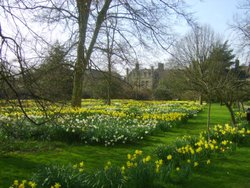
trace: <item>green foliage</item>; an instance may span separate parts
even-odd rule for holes
[[[70,67],[70,63],[66,58],[66,54],[64,48],[57,43],[49,50],[47,57],[44,60],[42,64],[36,69],[32,73],[35,79],[33,83],[31,83],[35,89],[35,93],[42,98],[45,98],[51,100],[69,100],[71,96],[72,92],[73,72]]]
[[[80,172],[76,169],[74,169],[71,165],[65,166],[53,165],[51,165],[41,169],[36,173],[33,175],[32,180],[37,183],[38,187],[50,187],[54,185],[55,183],[59,183],[63,188],[84,188],[91,187],[86,184],[86,180],[88,176],[88,174],[84,172]]]
[[[160,100],[170,100],[174,98],[174,95],[171,95],[170,91],[168,90],[171,90],[165,87],[167,86],[164,86],[162,82],[160,82],[158,87],[154,90],[154,94],[153,94],[155,99]]]
[[[128,181],[126,185],[126,187],[136,187],[140,188],[149,187],[157,187],[155,184],[156,181],[158,176],[157,175],[155,171],[155,165],[151,162],[147,164],[145,164],[141,161],[139,161],[137,166],[135,167],[130,168],[126,174]]]
[[[108,72],[106,72],[95,70],[86,70],[86,74],[84,78],[83,86],[83,90],[82,94],[84,98],[106,99],[107,99],[108,95],[108,89],[109,85],[108,81],[109,77]],[[111,99],[131,98],[131,90],[128,86],[126,82],[122,79],[120,75],[114,72],[113,72],[111,76],[110,89],[110,95]]]
[[[148,100],[152,98],[152,91],[148,89],[144,88],[145,89],[139,89],[139,90],[136,88],[134,88],[133,93],[133,98],[137,100]]]
[[[173,69],[172,69],[163,74],[159,82],[158,86],[154,92],[154,97],[157,99],[167,99],[165,100],[174,99],[178,99],[193,100],[197,99],[197,95],[194,95],[194,97],[191,97],[186,94],[187,90],[189,90],[188,85],[186,82],[185,76],[184,75],[183,70]]]
[[[127,180],[126,177],[123,176],[119,167],[115,166],[111,166],[106,168],[100,169],[96,171],[91,173],[87,178],[86,183],[90,187],[98,188],[101,187],[117,188],[122,187],[126,187],[123,185],[125,185]]]
[[[144,113],[139,109],[141,108],[134,106],[132,106],[125,112],[131,116],[137,118],[135,117],[139,117]]]

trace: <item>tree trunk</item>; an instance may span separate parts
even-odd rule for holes
[[[83,76],[86,69],[84,65],[86,63],[82,63],[77,60],[75,68],[74,78],[73,82],[73,86],[72,101],[72,107],[81,107],[82,88],[83,84]]]
[[[81,1],[82,0],[77,0],[78,16],[79,36],[77,52],[77,58],[76,63],[74,69],[73,91],[72,94],[72,107],[81,107],[82,88],[83,82],[83,76],[85,71],[88,64],[89,59],[87,58],[85,54],[86,54],[84,47],[86,38],[86,33],[88,21],[88,19],[90,11],[91,0],[88,0],[86,3]]]
[[[241,108],[240,101],[239,100],[236,101],[239,112],[240,110],[241,112]]]
[[[74,79],[72,97],[72,106],[75,107],[81,107],[81,98],[82,92],[83,76],[92,54],[93,50],[95,44],[102,24],[106,17],[106,14],[112,0],[106,0],[96,19],[96,24],[94,30],[88,49],[84,49],[87,47],[85,45],[88,22],[89,15],[91,10],[90,9],[91,4],[92,0],[86,0],[84,1],[80,0],[76,0],[77,3],[78,13],[79,36],[77,54],[77,60],[75,66]]]
[[[243,101],[239,102],[241,103],[242,111],[245,112],[244,102]]]
[[[207,134],[208,137],[207,139],[209,143],[210,139],[210,125],[211,111],[211,103],[209,100],[208,104],[208,108],[207,121],[207,133],[208,135]]]
[[[236,136],[235,140],[236,138],[235,145],[235,149],[237,149],[238,138],[237,134],[238,136],[238,127],[236,123],[235,115],[232,108],[232,103],[226,103],[226,105],[230,113],[232,122],[234,126],[236,129]]]
[[[111,68],[111,54],[108,54],[108,86],[107,90],[108,88],[107,95],[107,104],[110,105],[111,105],[111,79],[112,75]]]
[[[226,107],[227,107],[230,113],[231,119],[232,122],[235,127],[236,125],[236,121],[234,112],[232,108],[232,105],[228,103],[226,103]]]
[[[203,100],[202,95],[201,93],[199,97],[200,105],[204,104],[203,103]]]

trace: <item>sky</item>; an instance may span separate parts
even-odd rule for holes
[[[187,3],[191,6],[190,9],[194,14],[194,16],[200,24],[207,24],[211,26],[215,32],[221,35],[226,39],[231,39],[232,37],[232,30],[230,30],[229,24],[233,24],[233,18],[236,14],[240,14],[240,10],[237,8],[239,4],[243,0],[186,0]]]
[[[245,0],[185,0],[190,6],[188,11],[193,12],[194,16],[199,23],[204,24],[208,24],[213,28],[215,32],[221,35],[225,40],[229,40],[231,44],[235,41],[232,34],[232,30],[229,29],[229,24],[233,22],[233,16],[238,13],[239,13],[239,9],[237,9],[237,5]],[[147,65],[157,65],[158,61],[164,62],[168,57],[164,51],[161,53],[157,51],[154,51],[151,56],[144,55],[144,52],[140,57],[142,62],[146,62],[148,61]],[[179,31],[183,36],[190,28],[183,25],[178,27]],[[56,37],[60,36],[60,38],[64,38],[62,36],[62,31],[60,35],[56,34]],[[41,27],[37,27],[40,33]],[[32,48],[35,41],[30,45]],[[152,59],[155,60],[152,63]],[[235,49],[237,48],[232,45]]]
[[[239,3],[245,0],[184,0],[189,5],[188,12],[192,12],[194,17],[196,21],[202,25],[209,25],[213,30],[217,34],[225,41],[228,40],[231,48],[234,49],[234,52],[240,60],[243,59],[242,55],[238,53],[237,48],[236,42],[235,35],[232,29],[230,29],[230,24],[233,24],[233,19],[236,14],[242,14],[242,12],[239,8]],[[175,26],[175,30],[179,33],[178,38],[184,35],[192,29],[187,25],[183,22],[182,22]],[[154,63],[148,63],[156,67],[158,61],[162,62],[166,62],[170,55],[159,55],[159,51],[157,57],[162,57],[157,59]],[[156,58],[153,53],[152,59]]]

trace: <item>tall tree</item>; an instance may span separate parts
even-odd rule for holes
[[[218,38],[215,34],[213,30],[208,26],[199,26],[194,28],[188,33],[174,46],[173,53],[173,60],[176,65],[180,68],[185,70],[186,79],[188,79],[191,88],[199,93],[200,93],[201,99],[203,95],[210,96],[212,91],[208,86],[205,80],[210,78],[210,74],[207,70],[208,64],[207,59],[208,59],[213,48],[220,42]]]
[[[214,88],[213,98],[218,98],[225,103],[231,115],[233,124],[235,124],[235,119],[233,115],[232,102],[234,101],[229,99],[228,95],[224,95],[221,93],[235,93],[236,90],[237,92],[237,88],[235,84],[239,81],[239,79],[235,73],[231,70],[231,66],[236,62],[233,60],[235,56],[233,53],[233,50],[229,48],[228,42],[224,42],[226,43],[220,44],[214,48],[213,49],[207,62],[211,65],[212,69],[209,69],[210,74],[212,78],[211,80],[210,78],[210,85],[214,85],[213,90]]]
[[[36,80],[36,82],[35,83],[39,85],[39,87],[36,91],[41,97],[42,95],[44,99],[59,101],[57,100],[68,100],[71,98],[72,94],[73,72],[72,68],[72,64],[67,60],[65,50],[57,41],[52,47],[48,52],[48,53],[40,65],[36,68],[32,72]]]
[[[90,58],[93,51],[94,45],[98,36],[101,26],[104,21],[106,17],[106,14],[108,10],[111,3],[111,0],[105,0],[103,5],[97,15],[95,26],[92,38],[91,39],[88,48],[86,48],[86,40],[87,34],[86,36],[89,21],[88,20],[91,13],[91,5],[92,1],[90,0],[83,2],[81,0],[77,0],[78,18],[79,32],[79,36],[77,52],[77,58],[76,60],[73,87],[72,102],[72,106],[81,106],[83,76],[87,66],[89,63]]]
[[[212,99],[214,99],[218,91],[222,90],[225,81],[225,77],[224,77],[226,69],[230,67],[231,61],[234,57],[231,50],[226,42],[222,43],[215,35],[213,31],[208,26],[196,28],[186,35],[177,45],[174,52],[173,56],[176,62],[180,67],[182,69],[190,88],[191,89],[201,94],[201,96],[206,97],[206,101],[208,102],[208,109],[207,128],[209,134],[210,124],[210,117],[211,105]]]

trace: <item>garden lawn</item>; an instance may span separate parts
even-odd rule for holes
[[[207,110],[202,111],[195,117],[189,119],[187,123],[183,124],[177,128],[173,128],[166,132],[159,132],[153,136],[149,136],[144,140],[132,145],[117,145],[113,147],[106,147],[98,145],[70,145],[58,142],[26,142],[10,143],[0,146],[1,147],[12,147],[12,152],[6,153],[0,155],[0,187],[9,187],[12,183],[14,179],[28,179],[32,174],[45,165],[54,164],[66,165],[70,163],[73,164],[84,161],[86,165],[86,170],[93,170],[104,166],[107,161],[120,165],[125,163],[128,153],[132,153],[137,149],[141,149],[144,153],[152,155],[157,147],[162,144],[171,144],[178,137],[180,138],[185,135],[198,135],[201,131],[206,130]],[[179,184],[173,184],[173,187],[250,187],[250,176],[250,147],[239,147],[236,152],[226,158],[213,160],[210,168],[199,169],[191,178]],[[211,124],[223,124],[229,122],[230,120],[229,114],[226,108],[217,104],[213,104],[212,107]]]

